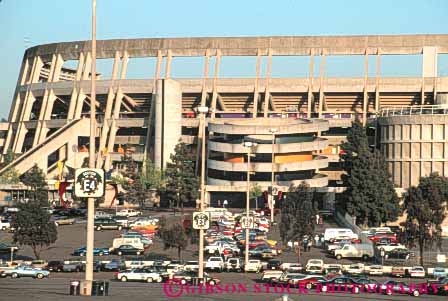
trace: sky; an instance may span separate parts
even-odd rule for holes
[[[222,1],[208,0],[97,0],[97,39],[128,38],[178,37],[256,36],[351,35],[390,34],[448,34],[448,0],[377,0],[373,1],[347,0],[315,0],[311,1],[291,0],[228,0]],[[0,117],[7,117],[17,80],[18,74],[25,49],[40,44],[91,39],[91,0],[0,0]],[[274,76],[306,76],[306,63],[300,57],[291,63],[281,58],[274,58],[272,70]],[[388,69],[382,67],[381,71],[392,75],[418,75],[420,66],[418,58],[387,58],[396,65]],[[326,64],[330,75],[357,75],[363,67],[356,58],[349,62],[334,57],[334,65],[329,57]],[[254,62],[229,62],[228,69],[222,68],[231,76],[243,76],[253,71],[255,67]],[[192,62],[184,62],[180,59],[180,64],[177,70],[173,70],[173,76],[190,76]],[[439,61],[439,72],[448,76],[448,56],[444,55]],[[131,70],[137,77],[145,72],[137,63]],[[291,66],[297,66],[298,73],[291,74]]]

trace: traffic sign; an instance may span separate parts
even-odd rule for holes
[[[210,217],[209,213],[201,212],[194,212],[193,215],[193,228],[195,229],[199,229],[206,230],[210,228]]]
[[[278,186],[272,186],[271,189],[271,195],[273,196],[277,196],[279,190]]]
[[[253,217],[248,217],[244,216],[242,217],[241,218],[241,227],[244,229],[249,229],[254,228],[254,221]]]
[[[75,179],[74,184],[75,196],[80,197],[86,197],[99,198],[104,196],[105,190],[105,180],[104,170],[102,169],[81,168],[75,170]]]

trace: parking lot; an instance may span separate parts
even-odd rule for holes
[[[219,279],[222,286],[231,285],[245,285],[247,291],[232,291],[226,294],[226,290],[217,294],[194,291],[183,291],[182,300],[238,300],[242,298],[246,300],[260,300],[260,296],[269,300],[274,300],[284,294],[290,295],[293,300],[311,300],[334,299],[334,296],[310,290],[306,293],[301,292],[297,289],[290,291],[261,282],[261,273],[247,273],[225,272],[221,273],[210,273],[210,275]],[[30,298],[46,300],[57,300],[68,294],[68,284],[71,279],[83,279],[85,275],[81,272],[75,273],[51,273],[49,279],[38,280],[26,278],[16,279],[4,278],[0,280],[0,300],[22,300],[15,294],[17,289],[21,289],[23,294]],[[84,260],[84,257],[74,257],[72,253],[76,248],[85,246],[86,226],[85,220],[79,217],[74,225],[58,226],[58,240],[48,248],[42,251],[41,258],[48,261],[53,260]],[[123,283],[116,281],[111,281],[110,292],[112,299],[118,300],[127,296],[131,296],[137,300],[148,300],[147,289],[151,288],[151,299],[157,298],[161,300],[168,296],[171,288],[165,284]],[[322,248],[313,246],[309,252],[304,252],[302,247],[300,258],[296,252],[283,246],[284,252],[276,258],[285,263],[300,263],[304,266],[309,259],[323,259],[326,264],[340,264],[365,263],[361,260],[337,259],[329,256]],[[95,231],[95,247],[101,247],[110,248],[113,239],[119,237],[122,231],[114,230]],[[159,238],[155,237],[153,244],[145,251],[145,255],[152,254],[161,254],[177,260],[177,250],[173,249],[164,250],[163,245]],[[352,298],[377,299],[399,300],[406,296],[384,296],[380,294],[373,294],[357,296],[351,294],[339,293],[337,298],[348,300]],[[197,244],[190,244],[182,254],[183,260],[197,260]],[[16,260],[30,260],[34,258],[31,248],[25,247],[19,250]],[[323,233],[325,228],[333,228],[338,226],[333,219],[327,218],[322,225],[316,225],[316,233]],[[180,220],[180,216],[175,216],[170,212],[146,212],[144,214],[159,217],[164,216],[170,221]],[[280,234],[277,226],[272,226],[266,239],[280,241]],[[110,280],[114,279],[114,272],[95,272],[95,279]],[[0,242],[11,242],[13,234],[5,232],[0,232]],[[116,254],[107,256],[96,256],[94,260],[102,260],[107,261],[120,258]],[[383,282],[391,278],[386,276],[369,276],[379,282]],[[404,282],[420,283],[427,281],[424,279],[414,279],[404,278]],[[438,300],[444,297],[432,296],[423,297]],[[406,262],[406,266],[413,266],[413,262]],[[9,260],[9,256],[4,255],[4,260]]]

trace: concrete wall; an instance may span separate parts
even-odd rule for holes
[[[379,118],[381,137],[380,136],[381,149],[386,159],[388,169],[392,176],[396,186],[402,188],[407,188],[412,185],[418,185],[420,177],[427,176],[433,172],[437,172],[441,175],[448,176],[448,115],[415,115],[411,116],[403,116],[383,117]]]

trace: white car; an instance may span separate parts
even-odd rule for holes
[[[261,261],[259,260],[249,260],[247,265],[244,266],[244,267],[245,272],[255,272],[257,273],[261,271],[262,267]]]
[[[371,265],[369,271],[369,275],[377,275],[382,276],[384,272],[383,271],[383,266],[379,265]]]
[[[346,270],[347,273],[351,275],[360,275],[364,273],[364,265],[360,264],[351,264]]]
[[[424,278],[426,275],[425,269],[421,266],[415,266],[410,269],[410,277],[413,278]]]
[[[403,245],[398,243],[391,243],[387,245],[381,245],[377,246],[378,250],[384,250],[386,252],[392,251],[396,249],[406,249],[406,246]]]
[[[163,281],[162,276],[158,273],[157,272],[146,269],[134,269],[130,271],[120,272],[115,275],[116,279],[122,281],[122,282],[131,281],[142,281],[151,283],[152,282],[157,282],[159,283]]]
[[[316,266],[322,269],[323,271],[324,267],[324,263],[323,260],[319,259],[309,259],[307,262],[306,267],[307,271],[309,267]]]
[[[119,216],[133,217],[138,216],[142,214],[142,212],[137,210],[131,209],[125,209],[118,211],[116,215]]]

